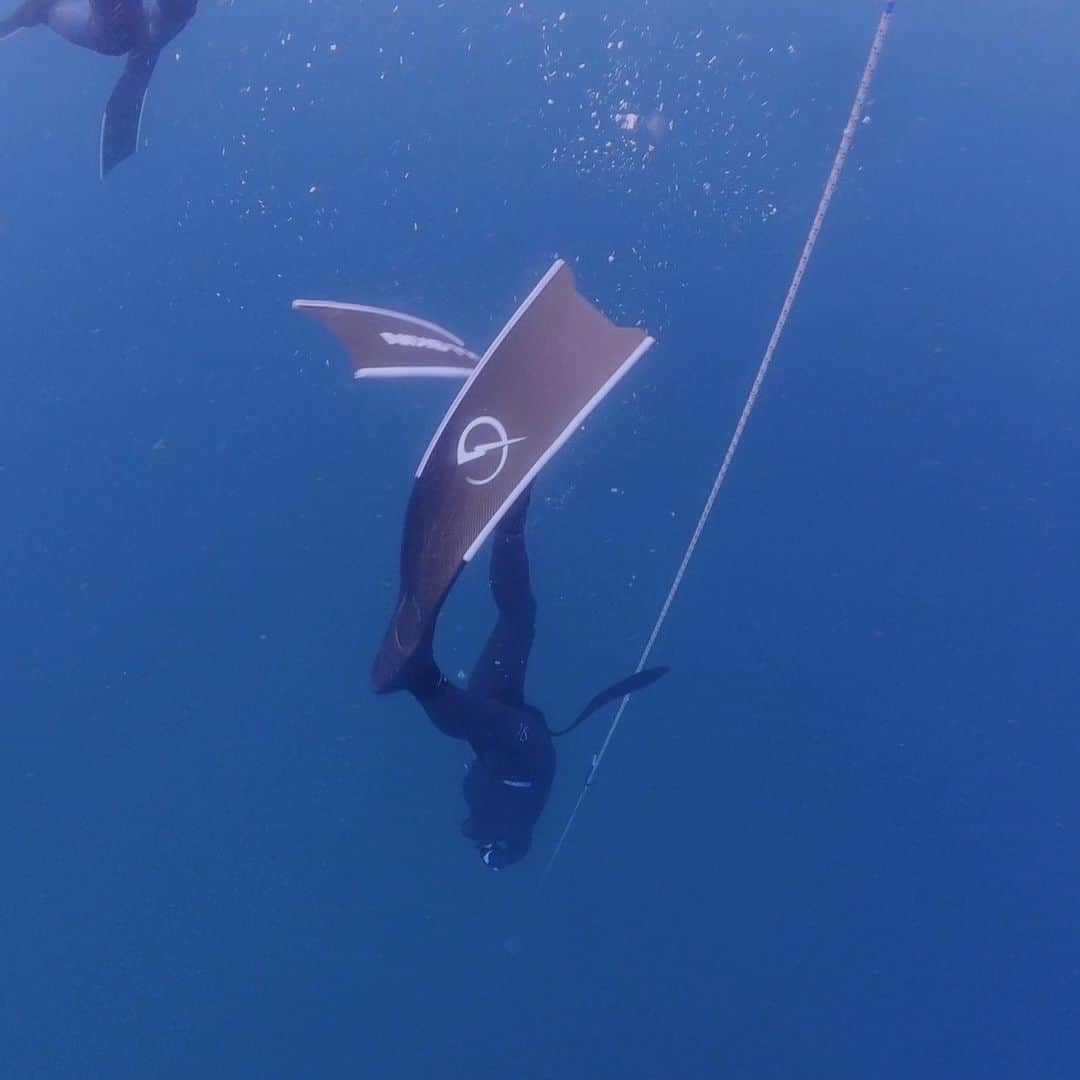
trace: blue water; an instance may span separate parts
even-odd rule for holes
[[[606,312],[657,334],[656,347],[542,476],[530,532],[542,618],[530,685],[537,704],[559,719],[636,662],[751,381],[827,172],[879,11],[873,0],[827,6],[783,0],[486,3],[481,0],[207,0],[154,76],[139,156],[102,184],[96,179],[97,123],[117,66],[36,30],[0,44],[0,308],[1,726],[0,805],[0,1078],[415,1077],[1064,1078],[1080,1074],[1078,736],[1080,374],[1077,369],[1078,12],[1065,2],[899,4],[868,113],[773,372],[655,657],[674,673],[632,705],[594,790],[544,891],[539,875],[604,729],[595,721],[560,744],[562,768],[530,862],[488,875],[458,833],[463,748],[438,736],[408,699],[372,697],[366,675],[393,601],[400,522],[411,472],[447,400],[446,385],[353,384],[338,346],[287,306],[296,295],[383,304],[438,320],[482,348],[557,254]],[[492,615],[479,569],[455,591],[438,644],[447,670],[468,667]]]

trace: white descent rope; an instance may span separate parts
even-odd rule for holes
[[[684,554],[637,665],[636,671],[641,672],[647,663],[687,571],[739,445],[780,341],[815,247],[858,127],[892,16],[894,4],[890,1],[882,12],[870,51],[838,149],[805,243],[774,328],[728,447]],[[622,699],[600,749],[594,756],[583,788],[560,836],[545,870],[545,876],[551,869],[560,853],[617,730],[630,699],[628,694]]]

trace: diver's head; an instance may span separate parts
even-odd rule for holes
[[[498,871],[521,860],[527,853],[531,845],[531,833],[484,823],[471,816],[462,824],[462,832],[475,846],[485,866],[492,870]]]

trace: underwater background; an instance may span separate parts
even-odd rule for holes
[[[459,833],[464,747],[438,736],[409,698],[372,696],[367,671],[395,598],[400,525],[413,469],[449,399],[446,383],[356,383],[336,342],[288,307],[297,295],[379,304],[434,319],[482,349],[558,254],[608,315],[649,328],[659,342],[539,479],[529,533],[541,622],[528,685],[554,722],[635,665],[736,421],[819,198],[880,11],[876,0],[551,0],[208,0],[161,60],[147,104],[141,153],[102,184],[96,170],[98,122],[118,66],[37,30],[0,43],[0,513],[0,875],[0,1078],[427,1077],[1067,1078],[1080,1074],[1079,464],[1080,12],[1065,1],[899,3],[863,124],[768,383],[654,657],[673,674],[632,704],[567,845],[543,887],[540,874],[605,730],[596,719],[559,744],[561,772],[528,862],[489,875]],[[440,626],[439,657],[450,672],[469,667],[492,617],[482,566],[464,575]]]

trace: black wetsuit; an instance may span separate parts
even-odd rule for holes
[[[196,12],[198,0],[152,0],[146,5],[143,0],[23,0],[11,15],[0,20],[0,37],[34,26],[47,25],[60,35],[78,45],[106,55],[123,55],[133,51],[158,51],[181,30]]]
[[[476,844],[486,864],[497,869],[523,858],[531,844],[533,828],[546,803],[555,773],[556,757],[553,741],[543,715],[524,701],[524,679],[534,637],[536,605],[531,589],[524,529],[528,493],[494,532],[490,582],[499,617],[464,690],[450,683],[437,668],[429,647],[413,668],[408,686],[437,728],[449,736],[468,741],[476,756],[466,775],[462,789],[470,811],[461,831]]]

